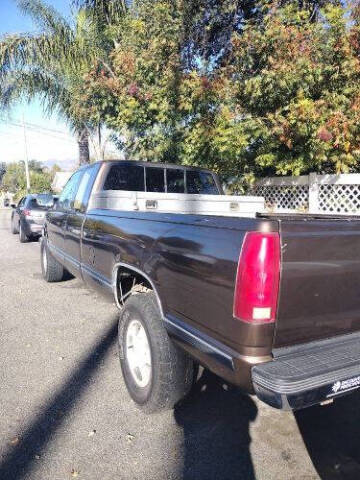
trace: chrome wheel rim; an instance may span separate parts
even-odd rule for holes
[[[47,267],[48,263],[47,254],[45,246],[44,245],[42,257],[43,259],[43,265],[44,271],[46,274],[47,270]]]
[[[131,374],[136,384],[140,387],[144,388],[150,383],[152,366],[151,368],[151,352],[148,337],[145,329],[139,320],[131,320],[126,331],[126,356]]]

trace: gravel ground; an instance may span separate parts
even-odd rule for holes
[[[340,400],[333,406],[311,408],[296,415],[276,411],[228,386],[206,371],[202,376],[190,396],[173,411],[148,416],[138,411],[128,396],[121,376],[116,345],[117,309],[86,288],[77,279],[56,284],[47,284],[41,279],[38,242],[20,244],[17,236],[11,235],[9,229],[10,210],[2,209],[0,216],[0,480],[64,480],[74,478],[81,480],[164,479],[209,480],[265,480],[360,479],[360,414],[357,406],[360,396],[356,394]]]

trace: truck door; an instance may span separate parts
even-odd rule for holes
[[[100,164],[95,164],[83,170],[83,174],[80,181],[73,201],[67,213],[65,228],[64,241],[65,265],[75,275],[79,275],[81,272],[81,244],[82,226],[85,218],[85,214],[91,190],[100,166]]]
[[[79,170],[73,174],[65,186],[54,209],[48,212],[46,225],[49,247],[53,254],[63,263],[65,254],[64,247],[64,236],[66,225],[67,216],[72,207],[73,202],[80,182],[83,175],[84,170]]]

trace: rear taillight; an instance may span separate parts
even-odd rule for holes
[[[25,216],[30,216],[31,214],[31,210],[27,209],[25,209],[24,208],[23,213]]]
[[[245,236],[239,259],[235,288],[234,305],[234,317],[245,322],[257,324],[275,322],[279,287],[280,265],[280,239],[278,233],[247,232]]]

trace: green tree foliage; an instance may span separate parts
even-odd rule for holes
[[[178,134],[181,120],[179,113],[179,90],[181,78],[181,53],[182,21],[178,10],[172,8],[170,2],[158,2],[140,1],[133,5],[131,12],[120,22],[116,31],[116,47],[111,56],[111,68],[106,68],[100,64],[86,77],[83,99],[83,104],[88,108],[102,109],[105,121],[115,132],[119,132],[117,141],[133,159],[144,158],[150,160],[177,161],[179,157],[177,150],[181,144]]]
[[[106,124],[116,132],[119,144],[130,158],[177,162],[210,167],[227,179],[242,176],[248,179],[255,175],[278,174],[301,174],[309,171],[344,172],[357,170],[360,152],[359,137],[360,84],[359,79],[359,8],[347,9],[338,1],[302,1],[216,2],[201,0],[134,0],[126,14],[112,31],[114,46],[108,67],[98,64],[86,75],[82,99],[85,108],[101,111]]]
[[[202,69],[206,67],[211,70],[227,61],[232,49],[232,37],[234,33],[241,34],[250,22],[261,25],[269,5],[269,0],[258,1],[250,0],[185,0],[176,6],[181,9],[183,18],[184,27],[183,58],[184,66],[188,69],[198,69],[200,64]],[[318,20],[320,9],[326,5],[341,5],[341,0],[298,0],[295,4],[298,9],[308,13],[309,19],[314,22]],[[294,3],[294,0],[278,0],[277,5],[281,7]]]
[[[321,11],[321,18],[316,22],[311,22],[307,11],[300,11],[295,4],[280,8],[273,7],[265,16],[262,28],[250,23],[242,35],[233,35],[232,69],[235,83],[235,101],[241,112],[241,122],[251,138],[247,148],[247,155],[250,162],[254,162],[255,171],[280,174],[299,174],[310,171],[348,172],[357,169],[360,153],[359,147],[360,119],[359,115],[360,71],[358,37],[357,10],[353,10],[353,23],[351,24],[343,6],[329,5]]]
[[[212,168],[229,181],[240,177],[248,181],[256,175],[289,174],[297,175],[311,171],[328,172],[346,172],[359,170],[360,54],[360,11],[356,4],[347,6],[339,0],[216,0],[135,0],[128,2],[109,0],[74,0],[77,9],[75,25],[69,25],[39,0],[17,0],[27,11],[40,9],[43,32],[38,36],[18,36],[6,38],[3,43],[0,79],[6,79],[13,88],[3,89],[4,97],[20,90],[29,92],[30,97],[41,91],[50,107],[61,108],[75,125],[86,126],[86,131],[102,123],[112,130],[119,146],[129,158],[198,165]]]
[[[16,198],[20,198],[26,194],[26,184],[25,165],[23,161],[7,164],[6,174],[3,176],[1,188],[4,191],[8,191],[16,194]],[[55,166],[50,170],[43,167],[40,162],[34,160],[30,160],[29,165],[30,180],[31,188],[30,193],[34,193],[51,192],[51,186],[56,170],[57,172],[59,167]]]

